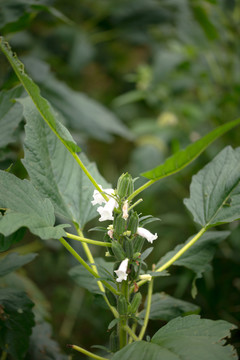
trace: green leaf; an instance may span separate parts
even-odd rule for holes
[[[199,313],[199,307],[193,304],[173,297],[167,294],[162,292],[163,293],[157,293],[153,294],[151,304],[151,309],[149,318],[153,320],[161,320],[168,321],[179,316],[182,316],[191,313]],[[139,313],[139,318],[143,319],[145,315],[145,309]]]
[[[25,155],[23,163],[27,170],[33,184],[44,197],[50,198],[57,214],[63,216],[72,221],[78,223],[81,228],[90,220],[97,216],[96,207],[92,206],[91,201],[94,189],[94,186],[65,147],[53,133],[45,123],[34,106],[30,98],[27,98],[19,100],[24,108],[24,117],[26,118],[27,124],[25,128],[26,134],[24,145],[24,151]],[[90,163],[82,153],[80,158],[95,180],[105,188],[110,186],[99,173],[94,163]]]
[[[0,277],[7,275],[7,274],[16,270],[26,264],[32,261],[37,255],[37,254],[32,253],[25,255],[20,255],[16,253],[10,253],[12,254],[7,254],[5,257],[0,259]]]
[[[33,305],[32,301],[28,298],[24,292],[13,289],[0,289],[0,310],[1,308],[0,317],[0,347],[5,351],[10,354],[15,359],[22,360],[28,348],[29,343],[29,339],[34,322],[34,316],[32,310]]]
[[[150,342],[141,341],[128,345],[113,355],[112,360],[120,360],[124,359],[139,360],[144,360],[146,359],[157,360],[161,359],[168,360],[237,360],[237,355],[231,345],[225,345],[225,338],[230,337],[230,331],[236,327],[232,324],[222,320],[215,321],[203,319],[196,315],[192,315],[184,317],[176,318],[172,320],[155,334]]]
[[[174,265],[183,266],[191,270],[196,274],[198,278],[202,276],[202,273],[212,268],[209,263],[212,261],[212,260],[215,253],[216,247],[220,242],[224,240],[229,236],[230,232],[226,231],[211,231],[203,234],[201,238],[177,260],[174,263]],[[182,247],[192,239],[191,237],[183,244],[175,246],[175,249],[169,252],[160,260],[156,266],[156,269],[160,267],[176,254]]]
[[[6,251],[14,244],[22,240],[23,237],[26,231],[26,229],[25,228],[21,228],[14,233],[10,235],[5,237],[4,235],[0,234],[0,252],[2,252]]]
[[[239,184],[240,180],[240,147],[234,150],[229,146],[224,149],[209,163],[193,177],[190,189],[190,198],[183,200],[188,209],[193,215],[194,221],[200,224],[204,227],[209,227],[224,223],[231,222],[240,218],[240,188]]]
[[[43,322],[36,325],[33,329],[32,334],[30,339],[30,343],[28,353],[31,359],[38,360],[42,360],[44,357],[44,360],[66,360],[70,358],[66,355],[61,354],[60,348],[56,341],[52,340],[52,330],[50,324]]]
[[[20,96],[23,91],[22,87],[17,87],[7,91],[5,90],[0,93],[0,125],[1,129],[0,136],[0,147],[4,147],[10,143],[15,142],[14,134],[23,116],[22,114],[22,110],[20,105],[12,101],[14,99]]]
[[[81,265],[78,265],[70,269],[69,274],[77,284],[83,288],[87,289],[90,292],[96,294],[102,294],[97,284],[97,280]],[[113,273],[113,267],[114,263],[105,261],[103,258],[95,258],[95,263],[97,266],[100,277],[105,277],[106,275],[106,271],[111,273],[112,275]]]
[[[55,134],[64,144],[70,152],[76,152],[81,150],[76,144],[68,130],[59,122],[54,111],[46,99],[41,96],[39,88],[25,72],[24,70],[24,66],[19,60],[15,54],[13,54],[11,49],[8,43],[4,41],[4,37],[0,37],[0,48],[9,61],[17,76],[28,93],[32,99],[36,107],[43,118]]]
[[[49,199],[44,199],[28,180],[22,180],[9,173],[0,170],[0,208],[6,209],[5,213],[0,219],[0,231],[3,235],[8,236],[17,230],[22,227],[28,227],[31,232],[43,239],[53,238],[58,239],[66,234],[62,228],[68,225],[62,225],[54,226],[55,220],[54,209]]]
[[[147,178],[155,181],[160,179],[171,175],[181,170],[188,165],[200,155],[212,142],[225,133],[236,126],[240,124],[240,119],[238,119],[227,123],[215,129],[194,143],[189,145],[183,150],[179,151],[172,156],[167,159],[164,163],[158,166],[153,169],[143,173],[141,175]]]
[[[71,128],[82,132],[92,137],[105,141],[112,141],[112,134],[115,134],[124,137],[128,139],[132,139],[132,135],[128,129],[120,121],[115,114],[101,104],[82,93],[73,90],[65,84],[57,79],[49,70],[49,65],[38,59],[27,57],[24,61],[28,70],[33,78],[39,85],[43,94],[49,101],[53,105],[55,109],[61,113]]]

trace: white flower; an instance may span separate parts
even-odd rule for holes
[[[96,204],[100,205],[107,202],[99,191],[95,189],[93,195],[93,200],[91,201],[92,205],[96,205]],[[112,189],[103,189],[101,185],[99,185],[100,189],[105,193],[110,195],[114,193],[114,190]]]
[[[126,258],[126,259],[122,261],[118,269],[118,270],[113,271],[117,274],[118,278],[115,280],[118,282],[122,282],[123,280],[127,280],[127,276],[128,276],[127,272],[128,262],[128,258]]]
[[[102,216],[99,219],[99,221],[111,220],[115,219],[113,217],[113,212],[114,208],[118,206],[118,205],[115,199],[114,198],[110,198],[108,202],[104,205],[106,206],[101,206],[97,209],[98,213]]]
[[[145,238],[148,242],[153,243],[153,241],[157,239],[158,237],[157,233],[155,233],[155,235],[151,233],[151,232],[144,228],[138,227],[137,230],[137,234]]]
[[[123,213],[122,218],[125,220],[127,220],[129,215],[128,214],[128,200],[126,200],[123,205],[122,210]]]

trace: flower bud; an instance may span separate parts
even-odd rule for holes
[[[126,220],[122,218],[122,215],[120,214],[116,216],[114,220],[114,234],[118,237],[123,235],[123,234],[126,230]]]
[[[131,231],[131,234],[136,234],[138,226],[139,220],[137,212],[133,212],[130,217],[129,219],[128,226],[128,230]]]
[[[112,241],[112,246],[111,248],[117,260],[120,261],[124,260],[126,257],[125,253],[124,252],[122,247],[119,242],[115,241]]]
[[[133,190],[133,180],[131,175],[127,173],[124,173],[119,177],[117,185],[117,193],[120,198],[125,198],[132,194]]]
[[[130,308],[130,312],[133,314],[135,314],[137,311],[140,305],[142,300],[142,296],[140,292],[139,292],[135,294],[131,303]]]

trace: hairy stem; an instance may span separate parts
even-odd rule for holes
[[[128,339],[128,334],[125,328],[128,324],[127,314],[123,314],[125,315],[120,315],[119,330],[119,341],[120,349],[127,345]],[[129,292],[128,281],[126,280],[127,281],[122,281],[121,292],[121,293],[125,298],[128,303]]]
[[[146,330],[148,324],[150,312],[151,306],[152,295],[153,289],[153,277],[152,279],[149,283],[148,287],[147,304],[145,316],[144,321],[144,323],[141,329],[138,339],[141,340],[142,340]]]
[[[133,341],[131,340],[139,341],[139,339],[131,328],[127,325],[123,327],[125,328],[124,329],[130,336],[130,338],[129,343]]]

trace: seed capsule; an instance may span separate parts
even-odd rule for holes
[[[135,294],[131,303],[130,310],[131,313],[134,314],[136,313],[140,305],[142,300],[142,296],[140,292],[139,292]]]
[[[131,233],[132,235],[136,234],[139,222],[139,220],[137,212],[133,212],[130,217],[129,219],[128,226],[128,230],[132,232]]]
[[[122,261],[126,258],[126,254],[125,254],[123,249],[119,242],[115,241],[113,241],[112,244],[112,248],[111,248],[115,256],[118,261]]]
[[[128,197],[133,191],[134,190],[133,185],[133,180],[131,175],[127,173],[124,173],[119,177],[117,185],[117,193],[118,195],[121,199],[124,198]]]

